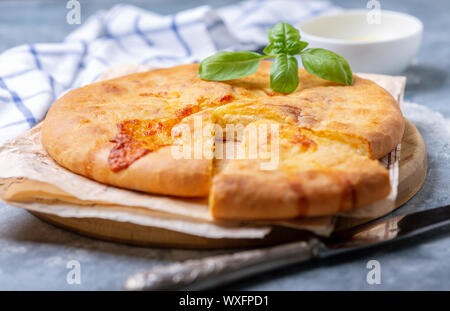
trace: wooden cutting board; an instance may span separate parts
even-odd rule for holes
[[[135,224],[95,218],[65,218],[43,213],[33,212],[33,214],[43,220],[62,228],[91,237],[99,239],[135,245],[174,248],[231,248],[252,247],[275,244],[302,238],[306,233],[287,228],[275,227],[269,235],[263,239],[213,239],[190,235],[159,228],[142,226]],[[407,120],[404,136],[402,141],[401,156],[399,164],[399,180],[398,195],[396,205],[398,207],[405,203],[419,191],[425,180],[427,167],[426,148],[422,137],[416,127]]]

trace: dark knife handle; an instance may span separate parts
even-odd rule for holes
[[[277,269],[284,266],[306,262],[318,256],[319,249],[323,246],[318,239],[314,238],[307,241],[295,242],[272,247],[238,252],[230,254],[210,257],[171,264],[164,266],[158,266],[149,270],[138,273],[130,277],[124,284],[124,289],[129,290],[198,290],[210,288],[246,278],[253,275]]]

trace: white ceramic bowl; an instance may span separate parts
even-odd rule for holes
[[[422,38],[423,25],[419,19],[403,13],[381,10],[379,23],[373,19],[373,15],[368,16],[370,10],[345,10],[340,12],[313,18],[300,25],[300,32],[302,39],[310,43],[309,48],[324,48],[332,51],[346,58],[354,72],[393,74],[399,74],[405,70],[418,50]]]

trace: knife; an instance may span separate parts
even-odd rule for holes
[[[450,228],[450,205],[444,206],[406,215],[396,216],[391,218],[373,221],[334,233],[330,238],[319,238],[312,235],[308,239],[265,248],[242,251],[229,254],[184,261],[157,267],[138,273],[128,278],[124,284],[124,290],[203,290],[219,286],[255,275],[296,264],[304,263],[313,260],[318,260],[371,248],[409,239],[437,229]]]

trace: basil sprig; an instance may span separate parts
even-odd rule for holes
[[[254,73],[258,68],[261,60],[267,58],[273,58],[275,59],[271,67],[270,78],[270,85],[271,89],[283,93],[290,93],[296,90],[299,83],[298,70],[298,63],[294,55],[300,55],[304,68],[310,73],[323,79],[349,85],[353,84],[353,77],[352,72],[348,63],[344,58],[333,52],[319,48],[315,48],[305,49],[309,43],[300,40],[301,38],[299,31],[291,25],[286,23],[279,23],[270,29],[268,34],[269,44],[263,49],[264,55],[258,53],[241,51],[235,52],[221,51],[205,59],[200,63],[199,70],[199,77],[204,80],[221,81],[240,78]]]

